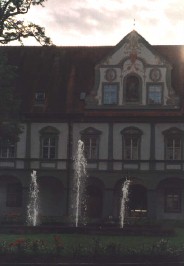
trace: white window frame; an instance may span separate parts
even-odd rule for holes
[[[103,90],[103,104],[106,105],[117,105],[118,103],[118,83],[104,83],[102,88]]]
[[[160,84],[150,84],[148,85],[147,94],[147,101],[148,105],[162,105],[163,99],[163,88],[162,84],[158,83]]]
[[[85,155],[87,159],[98,159],[98,137],[96,135],[92,136],[88,135],[84,137],[84,145]],[[93,145],[93,141],[95,141],[95,145]]]
[[[44,160],[52,160],[57,159],[58,153],[58,152],[59,133],[61,133],[56,128],[51,126],[47,126],[47,127],[41,129],[40,132],[40,158]],[[47,151],[47,156],[45,156],[44,147]],[[52,149],[54,149],[54,156],[51,156],[52,152]],[[47,138],[48,139],[48,143],[45,144],[44,142]],[[54,140],[54,144],[52,144],[52,139]]]
[[[14,143],[10,143],[7,141],[1,141],[0,144],[0,158],[15,158],[16,154],[16,148]]]
[[[121,131],[122,136],[122,140],[123,158],[125,160],[139,160],[140,158],[141,143],[141,139],[142,131],[139,129],[135,127],[128,127]],[[130,143],[131,144],[127,145],[126,141],[128,140]],[[128,158],[128,151],[130,155]],[[135,146],[134,144],[135,142]]]
[[[36,93],[35,91],[35,105],[44,105],[45,103],[46,96],[45,92],[41,91],[37,91]]]
[[[181,137],[179,136],[175,136],[169,135],[171,136],[167,136],[166,141],[166,159],[169,160],[181,160]],[[172,141],[172,145],[170,146],[168,146],[168,141],[170,137]],[[179,140],[179,146],[176,145],[176,141],[177,143]]]
[[[56,142],[57,144],[56,136],[43,136],[42,139],[42,158],[45,159],[56,159]],[[47,138],[48,140],[48,144],[44,144],[44,142]],[[44,149],[47,150],[47,156],[45,156],[45,152]],[[54,150],[54,156],[52,156],[53,151],[51,150]],[[53,139],[55,143],[54,142],[54,146],[52,143]]]
[[[130,137],[127,136],[123,138],[124,142],[124,156],[123,156],[125,160],[138,160],[139,148],[139,143],[138,136],[130,136]],[[129,137],[130,142],[130,145],[127,145],[126,142]],[[128,158],[128,151],[130,155],[130,158]],[[134,145],[134,141],[136,140],[136,145]]]
[[[81,136],[81,140],[84,142],[84,149],[85,155],[87,160],[98,160],[99,156],[99,152],[100,136],[102,132],[92,127],[89,127],[80,132]],[[93,140],[95,141],[95,145],[93,145]]]

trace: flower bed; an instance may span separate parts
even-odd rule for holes
[[[143,245],[138,247],[126,248],[124,245],[114,241],[110,241],[105,242],[96,237],[92,237],[86,242],[81,241],[79,234],[78,240],[71,244],[70,249],[60,235],[53,235],[51,241],[39,238],[35,239],[20,237],[10,242],[2,241],[0,243],[0,262],[42,262],[48,263],[49,261],[54,262],[66,262],[70,261],[81,262],[103,262],[107,261],[118,262],[156,262],[175,262],[183,260],[184,256],[184,246],[174,247],[165,239],[161,239],[148,246]]]

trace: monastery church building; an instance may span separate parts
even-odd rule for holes
[[[29,192],[29,187],[32,171],[36,170],[39,187],[39,218],[41,223],[48,222],[64,222],[69,221],[73,191],[73,178],[74,174],[73,159],[77,149],[78,140],[83,140],[87,165],[87,180],[86,184],[87,206],[87,216],[90,223],[106,221],[110,218],[117,222],[120,214],[120,202],[122,195],[122,185],[126,179],[130,179],[129,199],[126,212],[127,218],[146,217],[151,220],[184,220],[184,100],[183,96],[184,88],[184,45],[151,45],[134,30],[128,34],[115,46],[81,47],[28,47],[2,46],[0,49],[7,55],[9,64],[17,66],[18,76],[16,82],[16,92],[21,100],[21,123],[23,130],[17,143],[0,142],[0,222],[17,221],[25,223]]]

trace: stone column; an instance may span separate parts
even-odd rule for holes
[[[148,218],[152,219],[156,219],[157,217],[157,203],[156,190],[151,190],[151,189],[147,191],[147,204],[148,214]]]
[[[23,187],[22,190],[22,204],[23,220],[24,224],[28,223],[27,222],[27,208],[29,201],[29,187],[27,186],[28,187]]]
[[[108,169],[109,171],[113,170],[113,123],[109,123],[109,128],[108,143],[108,161],[109,159],[108,164]]]
[[[155,124],[153,123],[151,123],[151,127],[150,142],[150,170],[154,170],[155,168]]]
[[[107,188],[104,192],[103,207],[103,218],[108,218],[109,216],[113,216],[113,204],[114,194],[114,190],[112,189]]]

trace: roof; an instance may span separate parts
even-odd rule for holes
[[[16,90],[19,94],[22,100],[21,109],[21,113],[28,117],[35,117],[37,116],[50,118],[57,117],[63,117],[67,115],[74,116],[86,115],[90,117],[94,115],[105,115],[104,111],[93,112],[85,111],[84,104],[84,100],[79,99],[81,92],[89,94],[94,84],[94,68],[97,63],[110,53],[112,46],[88,47],[63,47],[53,46],[49,47],[25,46],[1,46],[0,49],[6,53],[10,64],[18,66],[18,76],[16,86]],[[173,66],[172,75],[172,86],[183,99],[184,77],[183,79],[184,67],[184,46],[177,45],[167,46],[158,45],[152,47],[170,61]],[[47,101],[45,107],[39,107],[34,105],[34,95],[36,91],[45,91],[47,97]],[[108,113],[106,114],[119,117],[123,115],[134,116],[133,111],[119,111]],[[174,111],[172,115],[181,115],[181,113]],[[149,114],[154,116],[156,115],[155,111]],[[166,117],[169,113],[165,111]],[[135,114],[137,115],[137,110]]]

